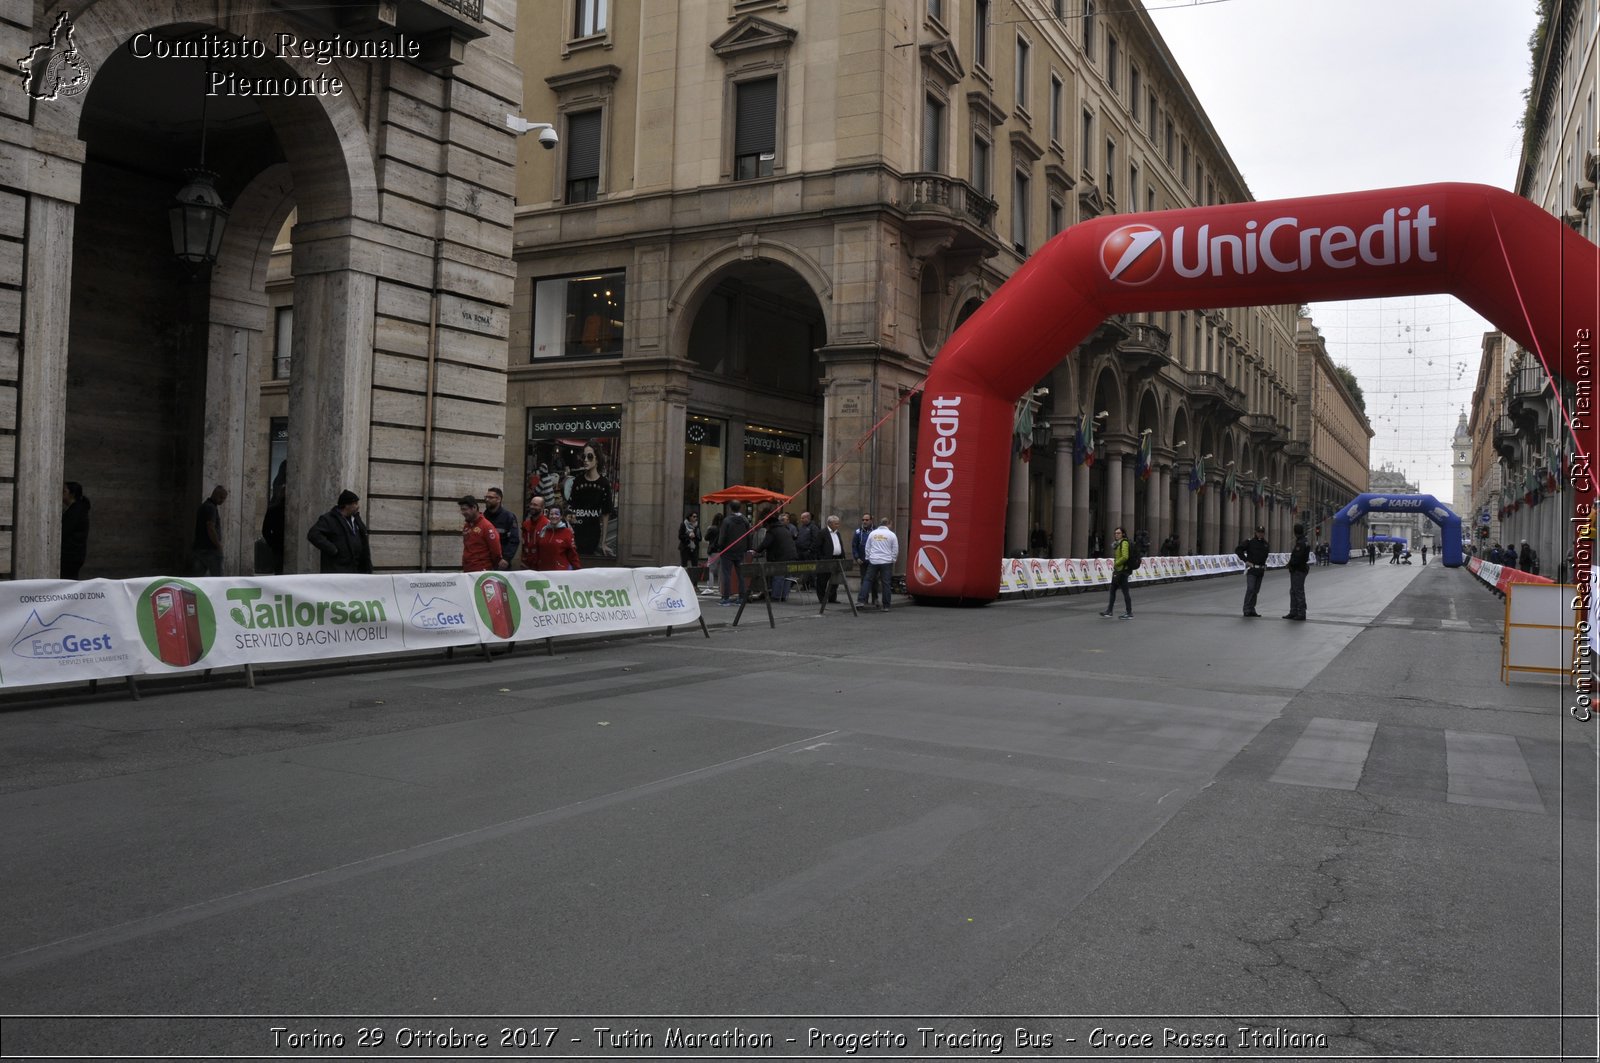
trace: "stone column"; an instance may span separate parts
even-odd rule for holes
[[[19,250],[27,259],[21,295],[21,334],[27,338],[14,400],[16,430],[15,504],[11,572],[15,579],[53,579],[59,576],[67,375],[75,205],[35,194],[26,199],[28,238]],[[115,529],[102,525],[96,535],[115,535]],[[0,330],[11,331],[16,325],[0,322]]]
[[[1216,553],[1219,537],[1222,485],[1214,480],[1208,484],[1202,503],[1200,523],[1197,529],[1195,552],[1206,554]]]
[[[1072,481],[1072,527],[1071,549],[1068,557],[1083,558],[1088,556],[1088,543],[1090,532],[1089,521],[1090,469],[1088,465],[1076,465],[1073,470]]]
[[[1076,493],[1076,468],[1074,464],[1070,438],[1063,438],[1063,433],[1058,432],[1056,436],[1055,461],[1055,492],[1054,497],[1052,539],[1054,555],[1066,557],[1076,556],[1071,552],[1075,538],[1077,521],[1073,518]]]
[[[1138,481],[1135,455],[1130,453],[1123,464],[1123,513],[1122,522],[1128,538],[1132,540],[1137,535],[1138,527],[1137,489]]]
[[[684,446],[689,388],[687,367],[665,363],[662,359],[628,359],[628,402],[623,417],[625,428],[621,467],[631,470],[631,480],[621,486],[626,495],[618,500],[618,564],[631,567],[677,563],[677,528],[683,517],[681,491],[684,480]]]
[[[1029,524],[1029,494],[1030,488],[1029,463],[1022,460],[1020,453],[1011,455],[1006,514],[1005,537],[1005,550],[1008,556],[1027,550],[1030,531]]]
[[[1123,458],[1121,454],[1108,454],[1105,458],[1106,470],[1105,474],[1106,492],[1103,535],[1108,548],[1116,526],[1122,526],[1126,529],[1122,516],[1123,508]]]
[[[201,496],[207,495],[214,484],[221,483],[231,492],[222,521],[224,568],[226,574],[250,574],[254,572],[254,542],[260,529],[253,518],[258,509],[260,486],[256,463],[259,396],[258,362],[250,352],[260,342],[261,332],[213,321],[208,330],[208,364],[205,379],[206,384]]]
[[[318,237],[318,226],[303,235],[297,231],[294,247],[295,301],[291,355],[294,367],[290,388],[290,443],[285,546],[287,572],[312,572],[319,568],[303,533],[346,487],[367,497],[373,411],[372,380],[377,276],[351,267],[359,254],[355,238],[346,232]],[[503,409],[495,412],[503,431]]]
[[[1166,469],[1153,466],[1146,484],[1146,529],[1150,537],[1150,546],[1153,551],[1158,551],[1160,542],[1165,538],[1165,521],[1163,512],[1165,497]]]

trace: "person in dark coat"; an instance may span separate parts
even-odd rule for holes
[[[1518,567],[1521,571],[1537,575],[1538,571],[1537,556],[1527,540],[1522,540],[1518,563]]]
[[[517,562],[520,542],[519,531],[519,522],[511,511],[503,506],[503,491],[498,487],[489,487],[485,493],[485,507],[482,514],[495,526],[499,536],[502,555],[498,568],[509,569]]]
[[[67,481],[64,485],[62,499],[65,508],[63,514],[60,565],[60,575],[62,579],[77,580],[82,566],[86,560],[89,523],[90,502],[84,495],[82,485],[75,481]]]
[[[272,495],[263,517],[261,528],[261,537],[271,557],[270,570],[272,574],[282,574],[285,552],[286,494],[286,486],[280,482],[273,489]]]
[[[368,528],[359,516],[359,496],[353,491],[343,490],[338,498],[337,505],[319,517],[307,535],[307,539],[321,553],[321,573],[371,573],[373,569]]]
[[[694,570],[699,566],[699,553],[702,537],[698,512],[691,510],[681,523],[678,532],[680,563],[685,569],[690,570],[691,580],[698,584],[698,577]]]
[[[775,521],[770,524],[770,529],[759,550],[765,561],[775,564],[794,562],[799,558],[795,534],[787,512],[779,512]],[[787,601],[789,585],[787,572],[770,576],[770,590],[772,601]]]
[[[1295,543],[1287,562],[1290,584],[1290,604],[1289,611],[1282,619],[1305,622],[1307,607],[1305,592],[1305,583],[1310,565],[1311,549],[1307,542],[1304,524],[1295,524],[1292,530],[1295,537]]]

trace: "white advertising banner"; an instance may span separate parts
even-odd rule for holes
[[[0,668],[0,687],[119,677],[136,673],[144,656],[140,644],[140,630],[128,606],[129,598],[120,580],[89,580],[85,581],[21,581],[0,583],[0,637],[4,638],[5,652]]]
[[[8,649],[0,669],[0,688],[179,672],[222,667],[315,660],[683,625],[700,619],[698,599],[684,568],[639,569],[608,568],[568,572],[422,573],[395,575],[297,575],[265,577],[12,582],[0,585],[0,630]]]
[[[1050,559],[1002,559],[1000,595],[1028,592],[1059,592],[1105,586],[1111,582],[1114,564],[1111,558],[1075,559],[1058,558]],[[1167,556],[1145,556],[1129,581],[1133,583],[1243,572],[1247,563],[1233,554],[1215,555]],[[1287,564],[1288,553],[1273,553],[1268,557],[1268,568],[1281,568]]]

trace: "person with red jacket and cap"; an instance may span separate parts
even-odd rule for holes
[[[480,512],[477,498],[471,495],[463,495],[459,501],[459,509],[464,520],[462,563],[462,572],[477,572],[497,569],[502,559],[500,537],[495,525]]]
[[[561,508],[552,507],[547,511],[548,521],[538,533],[534,568],[545,571],[577,570],[581,567],[572,528],[563,518]]]
[[[526,517],[522,523],[522,534],[521,549],[523,566],[528,569],[537,569],[537,544],[539,533],[549,522],[545,512],[545,500],[542,494],[534,493],[528,500]]]

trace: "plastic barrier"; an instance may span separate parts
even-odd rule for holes
[[[0,688],[203,671],[221,667],[328,660],[378,654],[521,642],[565,635],[635,631],[697,623],[701,615],[693,585],[683,567],[378,575],[301,575],[180,579],[163,577],[126,580],[22,581],[0,584]]]

